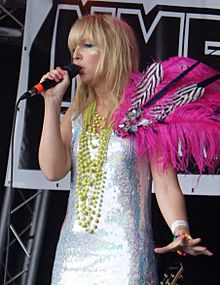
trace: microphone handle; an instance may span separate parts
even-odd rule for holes
[[[30,96],[34,96],[35,95],[40,94],[44,91],[48,90],[48,89],[53,87],[59,83],[54,80],[47,79],[42,82],[37,84],[29,90],[28,89],[28,94],[29,92]]]
[[[53,80],[47,79],[46,80],[42,82],[37,84],[29,90],[22,95],[19,99],[19,101],[30,98],[32,96],[42,93],[43,91],[53,87],[57,84],[57,82]],[[75,76],[79,74],[81,67],[78,66],[72,63],[69,63],[61,68],[67,71],[68,71],[69,78],[71,79],[75,77]]]

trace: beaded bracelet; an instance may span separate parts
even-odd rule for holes
[[[193,239],[192,238],[190,234],[186,233],[179,233],[175,235],[173,239],[174,240],[175,240],[179,237],[186,238],[189,240]],[[182,250],[177,250],[177,254],[181,256],[186,256],[187,254]]]

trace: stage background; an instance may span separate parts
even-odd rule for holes
[[[1,141],[1,190],[3,186],[6,172],[6,165],[10,166],[10,157],[8,160],[12,114],[15,100],[29,88],[39,81],[42,74],[58,64],[64,65],[70,60],[66,43],[67,34],[73,21],[85,13],[106,12],[122,17],[132,25],[136,32],[140,46],[142,57],[140,69],[142,70],[152,59],[161,60],[177,55],[203,59],[203,61],[220,70],[220,33],[220,9],[219,1],[180,1],[120,1],[82,1],[74,1],[29,0],[27,3],[24,39],[22,48],[1,44],[0,50],[1,66],[1,91],[1,128],[2,132]],[[49,285],[53,259],[59,231],[65,214],[68,192],[60,189],[69,189],[69,176],[59,182],[49,182],[40,174],[37,155],[44,108],[41,96],[37,96],[26,102],[22,102],[18,115],[16,132],[15,171],[15,187],[30,190],[33,189],[49,189],[51,193],[50,209],[48,217],[48,223],[37,284]],[[185,284],[190,285],[216,284],[220,283],[220,273],[218,268],[220,263],[219,244],[219,233],[220,223],[219,218],[220,184],[218,175],[208,178],[204,174],[199,186],[195,189],[197,175],[185,176],[180,176],[182,187],[185,195],[193,235],[202,237],[203,241],[215,254],[213,258],[203,257],[187,257],[182,259],[185,269]],[[152,194],[152,213],[154,229],[155,242],[158,246],[165,244],[172,238],[159,212],[154,194]],[[158,271],[161,276],[165,267],[170,261],[178,258],[176,254],[170,254],[163,256],[158,256]],[[67,108],[74,92],[74,79],[71,88],[65,97],[63,104],[63,112]],[[7,186],[11,173],[7,173],[5,182]],[[212,55],[208,55],[214,50],[216,50]]]
[[[173,56],[187,56],[199,59],[216,68],[220,67],[220,42],[219,38],[220,22],[220,12],[217,8],[217,1],[208,1],[209,3],[202,1],[195,1],[189,6],[188,1],[181,1],[181,5],[174,1],[108,1],[58,1],[44,0],[38,1],[28,0],[26,10],[26,18],[20,75],[17,98],[39,81],[42,75],[52,68],[58,65],[63,65],[71,60],[67,46],[68,33],[73,22],[86,13],[109,13],[125,20],[132,26],[137,37],[141,54],[140,71],[154,60],[163,60]],[[70,177],[69,173],[63,180],[55,182],[48,182],[39,170],[38,157],[38,150],[44,109],[42,96],[36,96],[27,101],[22,101],[17,116],[17,125],[15,135],[14,179],[13,186],[30,189],[69,189]],[[185,194],[200,195],[220,195],[220,176],[216,175],[207,177],[204,173],[199,184],[197,182],[196,170],[194,175],[179,175],[182,190]],[[75,78],[62,103],[62,112],[68,107],[75,90]],[[10,158],[6,180],[6,185],[10,184]]]

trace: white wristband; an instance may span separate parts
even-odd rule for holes
[[[188,228],[189,227],[188,222],[187,222],[183,220],[177,220],[173,222],[171,226],[171,230],[173,235],[175,234],[175,230],[179,227],[183,226]]]

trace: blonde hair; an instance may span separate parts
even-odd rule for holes
[[[139,53],[136,40],[132,28],[125,22],[117,18],[107,14],[96,14],[92,15],[87,15],[76,21],[71,28],[68,39],[68,44],[71,54],[77,45],[85,38],[100,49],[100,60],[95,73],[96,77],[98,78],[105,73],[106,82],[108,90],[110,90],[110,94],[113,105],[113,109],[117,108],[120,103],[121,98],[124,88],[129,82],[129,74],[131,73],[138,72],[139,62]],[[73,105],[74,113],[77,115],[85,110],[85,109],[95,98],[94,90],[90,87],[82,83],[78,77],[77,79],[77,86],[76,93],[74,97]]]

